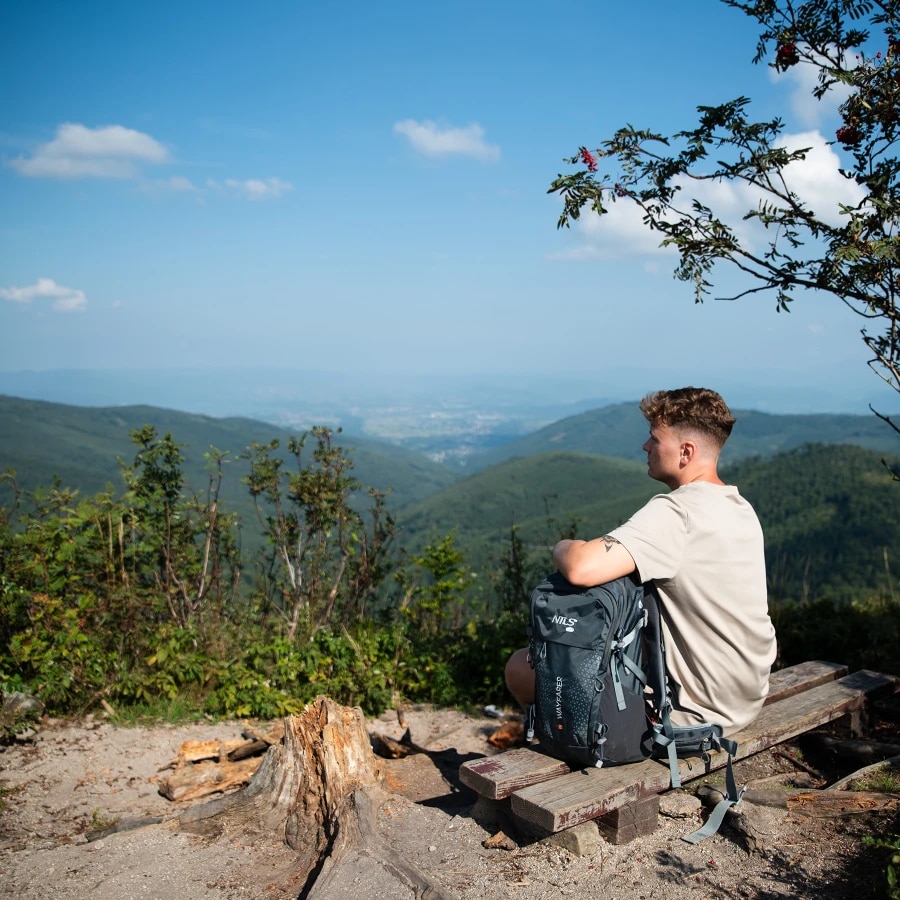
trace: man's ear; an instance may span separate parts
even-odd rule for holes
[[[691,440],[685,440],[681,442],[680,449],[680,461],[682,465],[686,465],[692,461],[696,456],[699,448],[695,442]]]

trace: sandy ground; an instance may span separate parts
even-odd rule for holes
[[[750,853],[729,829],[694,847],[680,839],[698,825],[696,811],[683,818],[662,817],[655,834],[620,847],[600,842],[595,852],[580,857],[549,842],[523,843],[510,849],[487,849],[482,844],[497,828],[489,821],[473,815],[474,797],[456,779],[462,760],[495,752],[486,740],[497,724],[496,719],[416,706],[405,712],[414,742],[429,752],[384,762],[388,794],[379,811],[378,828],[384,841],[438,883],[448,896],[534,900],[557,896],[596,896],[611,900],[816,897],[825,899],[884,897],[876,855],[862,846],[861,835],[881,831],[887,820],[871,815],[840,819],[805,819],[779,814],[772,819],[766,852]],[[90,897],[100,900],[202,900],[206,898],[297,898],[303,887],[292,868],[293,855],[277,835],[220,834],[214,841],[173,829],[169,821],[186,807],[161,797],[157,787],[184,740],[239,740],[247,723],[204,723],[187,727],[118,728],[96,717],[73,723],[44,721],[32,738],[0,749],[0,896],[62,900]],[[769,752],[738,765],[739,781],[791,770],[791,762]],[[399,740],[403,731],[393,710],[368,723],[371,731]],[[153,816],[162,822],[89,840],[90,836],[116,822]],[[378,900],[404,900],[415,895],[398,882]],[[345,885],[335,896],[350,895],[356,888]]]

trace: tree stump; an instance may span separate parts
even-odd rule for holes
[[[247,787],[239,792],[185,811],[177,819],[180,828],[209,837],[242,832],[281,834],[286,844],[298,853],[296,878],[305,884],[300,897],[323,897],[333,895],[328,886],[340,884],[344,864],[356,871],[362,859],[377,863],[386,878],[403,881],[416,894],[438,898],[445,895],[430,879],[380,841],[376,827],[377,810],[383,797],[382,774],[372,749],[361,710],[340,706],[320,696],[299,715],[284,719],[284,736],[281,744],[273,744]]]

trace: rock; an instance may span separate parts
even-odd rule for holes
[[[681,790],[672,790],[660,795],[659,808],[659,813],[670,818],[695,818],[700,810],[702,805],[700,800],[694,795]]]
[[[603,843],[596,822],[589,821],[556,833],[547,838],[548,842],[567,850],[576,856],[590,856],[599,852]]]

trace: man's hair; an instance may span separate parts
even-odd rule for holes
[[[714,391],[704,388],[687,387],[673,390],[655,392],[647,395],[640,403],[640,408],[651,426],[663,425],[675,428],[686,428],[697,431],[710,437],[719,449],[724,445],[731,433],[735,420],[722,397]]]

